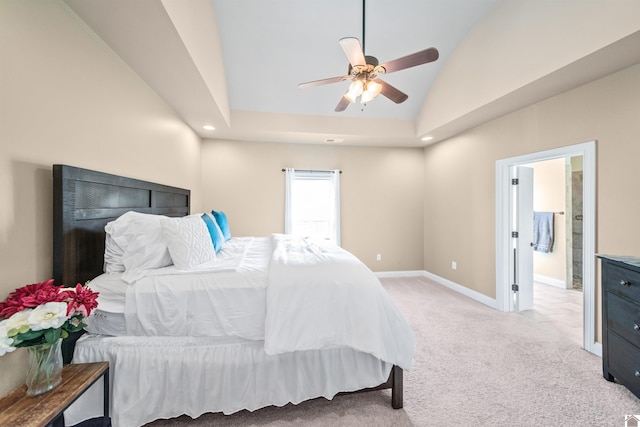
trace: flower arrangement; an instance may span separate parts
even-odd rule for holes
[[[65,338],[71,333],[79,331],[84,327],[83,319],[91,313],[97,306],[97,299],[98,293],[93,291],[86,285],[77,284],[74,288],[64,288],[60,286],[54,286],[53,279],[45,282],[27,285],[12,292],[4,302],[0,302],[0,356],[12,351],[20,347],[29,347],[44,344],[54,345],[60,338]]]

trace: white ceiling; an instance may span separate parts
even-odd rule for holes
[[[356,37],[362,41],[363,0],[324,0],[320,2],[293,0],[213,0],[221,41],[231,109],[247,111],[415,120],[420,111],[427,93],[443,63],[464,37],[496,4],[497,0],[368,0],[365,4],[365,54],[374,56],[382,63],[431,47],[436,47],[441,54],[438,61],[383,76],[384,80],[410,96],[403,104],[395,104],[382,96],[363,107],[359,104],[351,104],[345,112],[337,113],[333,110],[349,85],[349,81],[318,87],[302,89],[297,88],[298,83],[345,75],[348,71],[348,62],[338,40],[344,37]]]
[[[465,38],[481,23],[491,24],[499,38],[501,28],[515,25],[504,14],[514,3],[510,0],[367,0],[365,12],[365,53],[376,57],[382,63],[431,47],[439,49],[440,57],[437,61],[382,76],[384,80],[410,96],[403,104],[395,104],[381,95],[365,106],[351,104],[345,112],[335,113],[334,108],[348,87],[349,81],[299,90],[298,83],[345,75],[349,64],[338,42],[343,37],[362,37],[362,0],[167,0],[64,0],[66,4],[202,138],[305,143],[322,143],[329,138],[351,145],[418,147],[426,145],[419,132],[431,131],[421,118],[434,116],[432,102],[424,103],[438,74],[456,49],[469,51]],[[552,68],[519,86],[511,88],[511,93],[481,105],[466,114],[438,124],[436,142],[477,125],[640,61],[640,30],[600,51],[593,43],[576,58],[576,49],[560,40],[543,43],[533,53],[524,49],[506,50],[508,54],[517,56],[512,63],[546,52],[550,58],[571,57],[556,69]],[[472,76],[475,70],[498,69],[501,51],[494,51],[490,43],[472,51],[476,60],[462,68]],[[545,11],[561,14],[565,11],[554,2],[532,3],[522,0],[515,5],[515,16],[526,24],[523,14],[533,11],[536,18]],[[632,17],[627,17],[630,22],[619,35],[608,36],[618,28],[615,20],[606,21],[600,26],[610,43],[637,26]],[[590,42],[595,29],[578,28],[581,39]],[[545,35],[546,18],[534,24],[533,33]],[[492,83],[474,77],[474,88],[490,88]],[[450,96],[440,90],[438,99],[451,103]],[[203,129],[205,124],[216,126],[214,132]],[[576,9],[583,4],[575,0],[569,4]],[[593,13],[592,22],[600,22],[600,15]],[[592,6],[606,7],[596,1]],[[589,7],[582,7],[588,17]]]
[[[320,2],[297,0],[104,0],[65,0],[68,6],[202,137],[241,140],[321,143],[328,138],[342,140],[348,144],[415,146],[424,145],[416,133],[415,119],[419,115],[430,87],[444,63],[462,40],[497,4],[499,0],[367,0],[365,7],[365,53],[377,57],[381,63],[431,47],[439,49],[440,57],[437,61],[382,76],[384,80],[409,95],[408,101],[397,105],[381,95],[365,106],[353,103],[341,114],[333,110],[348,86],[348,82],[303,89],[297,87],[298,83],[347,74],[348,62],[339,44],[339,38],[354,36],[362,40],[363,0],[324,0]],[[216,131],[205,131],[201,126],[208,123],[216,126]]]

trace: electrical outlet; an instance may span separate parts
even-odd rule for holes
[[[454,261],[452,261],[451,266],[452,270],[456,270],[457,268],[457,263]]]
[[[376,260],[379,261],[381,261],[382,257],[382,256],[381,254],[377,254],[376,256]]]

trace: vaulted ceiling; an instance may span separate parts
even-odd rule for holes
[[[482,39],[488,25],[505,27],[506,35],[512,22],[506,22],[515,4],[526,4],[521,0],[369,0],[363,5],[362,0],[325,0],[318,2],[286,0],[64,0],[75,13],[203,138],[310,143],[324,143],[327,139],[355,145],[417,146],[426,145],[420,138],[433,131],[437,141],[502,114],[640,60],[627,52],[640,45],[639,32],[618,52],[593,57],[587,64],[591,71],[585,74],[584,67],[568,66],[597,52],[596,45],[576,49],[577,56],[515,85],[509,92],[489,98],[459,115],[431,125],[424,119],[439,110],[429,102],[430,91],[447,67],[482,73],[493,66],[497,54],[489,44],[474,47],[470,35]],[[382,76],[384,80],[408,95],[407,101],[397,105],[381,95],[365,105],[352,104],[342,113],[333,110],[349,85],[348,81],[304,89],[297,88],[298,83],[347,74],[348,61],[338,41],[344,37],[356,37],[365,43],[366,54],[376,56],[381,63],[431,47],[437,48],[441,57],[436,61]],[[477,62],[456,63],[451,59],[462,46],[473,54]],[[540,54],[526,49],[511,52],[525,58]],[[628,32],[607,37],[607,43],[623,38]],[[486,79],[479,83],[471,80],[474,87],[493,84]],[[441,90],[435,99],[449,99]],[[563,70],[572,77],[552,75]],[[203,129],[206,124],[214,126],[215,130]]]

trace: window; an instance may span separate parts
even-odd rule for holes
[[[286,169],[285,233],[303,237],[309,237],[326,239],[340,246],[340,170],[325,171]]]

